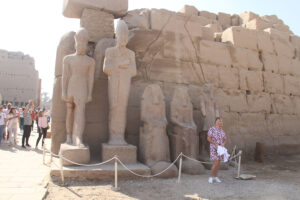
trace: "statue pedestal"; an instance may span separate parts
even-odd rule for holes
[[[81,164],[88,164],[90,160],[90,151],[88,146],[86,147],[81,147],[70,145],[65,143],[60,145],[60,154],[65,158],[74,162]],[[63,166],[77,166],[73,164],[63,159]]]
[[[102,161],[104,161],[108,160],[112,158],[116,155],[122,162],[128,164],[132,164],[137,162],[137,147],[133,145],[126,145],[118,146],[106,144],[102,144]]]

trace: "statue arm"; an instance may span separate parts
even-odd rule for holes
[[[214,105],[216,117],[220,117],[220,111],[216,102],[215,101]]]
[[[136,64],[135,56],[134,52],[131,52],[130,61],[130,72],[132,77],[136,76],[137,75],[137,71]]]
[[[204,117],[206,117],[206,110],[205,103],[203,99],[200,99],[201,112]]]
[[[95,65],[95,61],[92,59],[91,65],[89,66],[88,79],[88,102],[92,100],[92,94],[94,81]]]
[[[67,92],[68,84],[70,76],[69,62],[68,61],[67,57],[65,57],[63,63],[63,68],[62,83],[62,96],[63,100],[66,100],[67,98]]]
[[[116,63],[115,65],[114,59],[112,59],[108,50],[107,49],[103,64],[103,72],[108,75],[110,75],[113,69],[114,67],[115,69]]]

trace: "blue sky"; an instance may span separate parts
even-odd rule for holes
[[[5,49],[11,51],[21,51],[34,57],[35,58],[36,68],[40,73],[42,80],[42,90],[48,92],[51,96],[54,77],[54,70],[57,45],[62,35],[68,31],[77,30],[79,27],[79,20],[66,18],[62,14],[62,0],[0,0],[0,17],[1,21],[0,44],[0,49]],[[300,0],[238,0],[129,0],[129,9],[148,8],[162,8],[174,11],[180,10],[185,4],[189,5],[193,5],[199,10],[205,10],[216,13],[221,12],[232,14],[239,14],[245,11],[251,11],[261,15],[270,15],[275,14],[285,22],[296,35],[300,35],[300,14],[299,10],[300,6]]]

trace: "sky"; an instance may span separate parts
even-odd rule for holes
[[[48,92],[51,97],[52,91],[54,77],[54,73],[56,53],[57,46],[62,35],[69,31],[76,31],[79,27],[79,19],[72,19],[63,17],[62,12],[62,4],[63,0],[0,0],[0,22],[1,27],[0,36],[0,49],[4,49],[10,51],[20,51],[35,58],[35,66],[39,73],[42,80],[42,92]],[[216,13],[221,12],[232,14],[239,14],[246,11],[251,11],[261,15],[270,15],[275,14],[287,24],[296,35],[300,35],[300,14],[299,10],[300,4],[300,0],[209,0],[129,0],[129,10],[144,8],[162,8],[174,11],[178,11],[185,5],[194,5],[199,11],[204,10]]]

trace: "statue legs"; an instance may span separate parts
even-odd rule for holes
[[[73,144],[72,139],[73,124],[74,118],[74,103],[72,102],[68,102],[67,104],[66,125],[67,138],[66,143],[69,144]]]
[[[73,143],[74,145],[83,147],[84,146],[82,140],[84,130],[85,126],[85,103],[80,103],[75,106],[74,122],[73,131]]]

